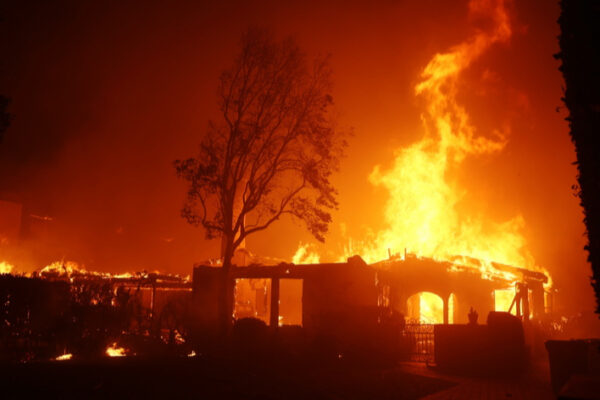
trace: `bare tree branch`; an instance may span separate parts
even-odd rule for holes
[[[319,59],[311,65],[292,39],[275,42],[268,33],[258,30],[249,30],[243,35],[240,52],[231,69],[224,71],[220,77],[219,97],[222,122],[211,123],[195,158],[175,162],[177,174],[190,184],[182,214],[191,224],[204,226],[208,237],[222,236],[223,264],[228,269],[234,251],[249,235],[266,229],[285,213],[305,222],[308,230],[319,240],[323,240],[331,219],[330,211],[337,207],[336,192],[329,179],[333,171],[337,170],[343,151],[345,133],[335,128],[329,114],[331,104],[331,72],[327,59]]]

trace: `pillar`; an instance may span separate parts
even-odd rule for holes
[[[277,328],[279,324],[279,301],[280,283],[279,278],[271,278],[271,294],[270,317],[270,327]]]
[[[544,290],[542,282],[530,282],[529,285],[531,291],[532,297],[532,301],[531,308],[533,313],[533,317],[538,319],[543,317],[546,311],[545,309],[544,294]]]
[[[448,323],[449,325],[449,295],[444,295],[446,296],[442,297],[443,303],[443,323],[447,325]]]

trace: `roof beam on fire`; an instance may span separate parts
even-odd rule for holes
[[[512,266],[495,262],[492,262],[492,266],[497,269],[503,271],[519,274],[521,274],[524,280],[529,280],[540,281],[543,283],[548,283],[548,277],[543,273],[537,271],[533,271],[522,268]]]

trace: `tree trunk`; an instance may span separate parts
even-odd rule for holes
[[[229,232],[224,233],[221,240],[221,254],[223,261],[223,280],[222,287],[223,289],[221,301],[221,314],[223,334],[227,336],[230,332],[233,321],[235,280],[232,273],[232,261],[236,248],[234,248],[234,242],[238,239],[240,232],[234,232],[233,226],[241,211],[243,206],[242,200],[239,194],[234,196],[233,205],[227,209],[232,211],[226,218],[225,226],[229,227]],[[240,247],[244,247],[245,243],[243,241]]]
[[[220,314],[222,334],[227,337],[231,330],[233,320],[234,304],[234,293],[235,283],[232,272],[233,240],[231,234],[229,237],[225,237],[226,243],[223,253],[223,263],[222,288],[220,302]]]

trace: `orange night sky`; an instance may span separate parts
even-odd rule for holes
[[[209,118],[217,118],[216,91],[219,73],[232,62],[241,32],[253,24],[271,29],[280,37],[292,34],[309,56],[331,53],[335,84],[334,98],[340,124],[355,131],[336,179],[340,204],[325,245],[313,244],[324,260],[336,260],[349,240],[360,240],[386,227],[383,212],[389,193],[368,180],[376,164],[389,169],[396,151],[420,140],[424,133],[420,118],[424,106],[413,90],[430,58],[465,40],[476,29],[487,29],[486,22],[468,17],[468,2],[383,0],[379,2],[353,1],[254,2],[228,1],[217,4],[179,1],[163,5],[62,1],[60,6],[46,4],[26,5],[10,0],[0,7],[0,46],[2,53],[0,91],[12,99],[11,112],[16,116],[0,148],[0,198],[24,203],[28,213],[53,217],[51,247],[33,252],[35,237],[25,239],[21,249],[10,254],[26,270],[64,257],[100,270],[113,271],[152,269],[189,274],[193,263],[218,256],[219,243],[205,241],[203,231],[189,226],[178,214],[185,196],[185,184],[175,177],[172,160],[192,156]],[[451,177],[464,191],[458,207],[500,223],[520,214],[525,222],[522,232],[536,263],[549,270],[559,291],[560,306],[571,312],[594,307],[589,267],[585,260],[582,213],[571,187],[575,182],[575,157],[561,100],[563,81],[553,56],[558,50],[558,5],[544,0],[508,3],[513,32],[509,42],[494,44],[460,76],[458,97],[480,135],[487,136],[496,128],[506,133],[508,142],[501,152],[469,157]],[[315,243],[300,224],[284,221],[248,240],[249,251],[290,261],[299,243]]]

